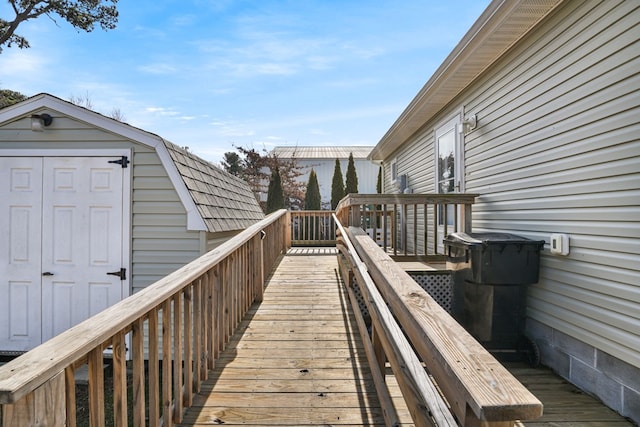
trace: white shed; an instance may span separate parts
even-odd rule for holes
[[[22,352],[30,349],[186,264],[263,217],[263,213],[246,183],[158,136],[70,103],[48,94],[40,94],[0,111],[0,276],[0,352]]]

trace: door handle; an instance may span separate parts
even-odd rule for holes
[[[55,273],[48,272],[44,272],[43,271],[42,276],[53,276],[54,274]]]

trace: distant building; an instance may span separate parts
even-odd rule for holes
[[[353,154],[358,180],[358,192],[364,194],[371,194],[376,193],[376,185],[379,166],[366,158],[374,146],[317,146],[311,147],[297,146],[293,147],[282,146],[273,148],[271,154],[281,159],[294,159],[301,168],[303,173],[298,180],[306,184],[312,167],[317,174],[323,208],[330,209],[331,187],[335,164],[335,160],[339,158],[344,181],[345,181],[349,155]]]

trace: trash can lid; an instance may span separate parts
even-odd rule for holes
[[[493,232],[475,233],[469,233],[458,232],[449,234],[445,239],[445,242],[454,243],[458,243],[472,246],[474,245],[501,244],[544,244],[544,241],[536,241],[512,234],[508,233]]]

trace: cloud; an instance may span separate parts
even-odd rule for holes
[[[146,112],[162,116],[178,116],[181,114],[180,113],[170,108],[160,107],[146,107],[145,110]]]
[[[137,68],[140,72],[159,75],[164,75],[175,74],[179,72],[178,68],[175,65],[165,62],[161,63],[154,63],[141,66]]]

